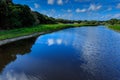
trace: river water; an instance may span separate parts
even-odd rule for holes
[[[120,33],[110,30],[103,26],[99,26],[95,27],[89,26],[90,27],[71,28],[51,33],[28,39],[18,41],[2,46],[0,46],[0,80],[120,80]]]

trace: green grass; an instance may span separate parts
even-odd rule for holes
[[[14,29],[10,30],[6,30],[0,31],[0,40],[2,40],[12,38],[23,36],[28,35],[39,32],[47,32],[45,33],[55,31],[67,28],[74,27],[86,26],[90,26],[90,25],[90,23],[89,25],[87,24],[46,24],[44,25],[39,25],[30,27],[22,28]],[[94,26],[96,25],[92,25],[91,26]]]
[[[116,24],[112,25],[108,25],[109,28],[115,30],[120,31],[120,24]]]

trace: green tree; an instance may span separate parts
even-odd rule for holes
[[[109,20],[106,22],[112,25],[117,24],[119,20],[117,19],[112,19],[110,20]]]
[[[4,25],[7,23],[6,18],[7,20],[8,10],[8,5],[7,5],[5,0],[1,0],[0,3],[0,26],[6,26]],[[2,27],[0,27],[1,30]]]

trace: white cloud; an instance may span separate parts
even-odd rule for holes
[[[112,17],[115,18],[120,18],[120,12],[119,14],[116,14]]]
[[[34,2],[34,6],[35,8],[39,8],[41,6],[39,4],[35,3]]]
[[[93,11],[98,10],[102,7],[101,5],[97,5],[91,4],[88,9],[89,11]]]
[[[90,11],[94,11],[99,10],[102,6],[101,5],[97,5],[91,4],[88,8],[84,9],[86,8],[81,9],[77,8],[76,11],[78,13]]]
[[[57,4],[60,5],[64,4],[63,3],[63,0],[57,0]]]
[[[66,1],[60,0],[47,0],[48,4],[53,5],[55,3],[59,5],[63,5],[63,3],[68,3],[70,1],[68,0],[64,0]]]
[[[120,10],[120,3],[118,3],[116,8],[119,8]]]
[[[48,4],[53,5],[54,4],[54,0],[48,0]]]
[[[102,16],[101,15],[101,19],[107,20],[105,19],[109,20],[108,19],[116,18],[120,18],[120,13],[116,14],[109,14]]]
[[[82,12],[86,12],[88,10],[84,9],[81,9],[77,8],[76,11],[78,13]]]

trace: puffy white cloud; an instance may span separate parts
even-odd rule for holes
[[[34,2],[34,6],[35,8],[39,8],[41,6],[39,4],[35,3]]]
[[[48,4],[53,5],[54,4],[54,0],[48,0]]]
[[[83,9],[77,8],[76,11],[78,13],[90,11],[94,11],[98,10],[103,6],[99,5],[96,5],[92,4],[87,8],[85,9],[84,7]]]
[[[55,4],[54,3],[59,5],[63,5],[64,3],[68,3],[70,1],[68,0],[47,0],[47,3],[51,5]]]
[[[78,13],[82,12],[86,12],[88,10],[86,9],[81,9],[77,8],[76,11]]]
[[[63,3],[63,0],[57,0],[57,4],[60,5],[64,4]]]
[[[116,8],[119,8],[120,10],[120,3],[118,3]]]
[[[103,6],[99,5],[91,4],[88,9],[89,11],[93,11],[98,10]]]

